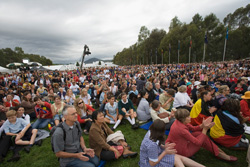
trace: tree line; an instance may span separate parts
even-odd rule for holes
[[[216,15],[212,13],[204,17],[197,13],[192,17],[192,21],[188,24],[179,20],[177,16],[172,19],[167,33],[164,29],[155,28],[151,31],[145,26],[141,26],[139,33],[137,42],[114,55],[113,61],[115,64],[122,65],[149,64],[153,63],[162,64],[160,63],[169,64],[169,54],[170,56],[170,63],[178,63],[178,58],[177,54],[179,49],[179,63],[189,63],[189,51],[190,53],[190,62],[199,62],[203,61],[204,49],[205,46],[205,61],[222,61],[223,59],[224,45],[226,36],[228,37],[225,55],[225,60],[232,60],[245,58],[250,56],[250,3],[246,7],[242,7],[229,14],[220,22]],[[206,35],[207,42],[205,39]]]
[[[10,63],[17,62],[22,63],[22,59],[27,58],[32,62],[38,62],[42,64],[43,65],[51,65],[53,64],[52,61],[44,56],[40,56],[40,55],[24,53],[24,52],[21,47],[15,47],[15,49],[13,50],[10,48],[6,48],[0,49],[0,58],[1,56],[0,66],[6,67],[6,65]]]

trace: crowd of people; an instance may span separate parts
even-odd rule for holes
[[[27,153],[34,144],[41,145],[41,140],[35,142],[38,129],[47,128],[52,131],[52,143],[54,152],[58,158],[61,166],[98,166],[100,160],[111,161],[123,157],[136,157],[138,153],[132,151],[124,135],[117,127],[127,121],[131,124],[131,128],[135,130],[143,123],[154,121],[141,143],[139,166],[204,166],[190,159],[201,147],[211,152],[216,158],[228,161],[237,161],[237,157],[223,152],[217,145],[236,150],[247,150],[249,142],[245,135],[246,124],[250,119],[250,60],[245,60],[228,62],[157,65],[143,65],[108,67],[94,67],[81,70],[65,71],[22,71],[9,74],[0,74],[0,124],[1,128],[0,151],[0,161],[1,163],[12,145],[14,153],[8,161],[16,161],[20,159],[19,151],[24,148]],[[88,135],[90,148],[86,148],[82,133]],[[166,139],[165,130],[170,132]]]

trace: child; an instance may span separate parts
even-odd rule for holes
[[[17,118],[17,115],[15,110],[9,110],[6,114],[7,119],[3,126],[6,135],[15,137],[15,144],[18,145],[28,145],[28,147],[25,147],[25,151],[28,152],[30,151],[30,147],[34,144],[37,133],[37,129],[32,129],[31,124],[26,122],[25,120],[21,118]],[[19,156],[18,160],[20,157],[18,153],[18,152],[14,154],[13,158],[14,158]]]
[[[108,102],[105,106],[105,113],[106,111],[105,122],[106,122],[110,124],[115,124],[115,126],[111,129],[113,130],[119,125],[120,121],[120,120],[118,120],[118,105],[116,101],[115,103],[115,98],[113,94],[112,94],[108,96]],[[115,123],[118,121],[119,121],[117,124]]]

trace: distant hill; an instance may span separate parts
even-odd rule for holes
[[[86,64],[90,64],[97,61],[110,62],[112,62],[112,60],[103,60],[96,58],[93,58],[89,59],[83,62]]]

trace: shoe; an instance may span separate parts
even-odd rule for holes
[[[35,144],[39,146],[43,145],[42,144],[42,140],[38,140]]]
[[[216,156],[216,158],[224,161],[230,162],[234,162],[238,160],[237,157],[232,156],[231,155],[229,160],[221,158],[221,157]]]
[[[27,153],[31,152],[30,151],[30,146],[26,146],[25,148],[24,146],[24,151]]]
[[[124,154],[123,153],[123,158],[135,158],[137,156],[137,152],[130,152],[132,153]]]
[[[18,154],[19,153],[15,154],[9,159],[6,161],[9,162],[18,161],[20,159],[20,155]]]
[[[139,127],[139,126],[136,122],[133,126],[132,124],[132,129],[138,129]]]
[[[115,130],[112,126],[111,130],[114,132]]]

